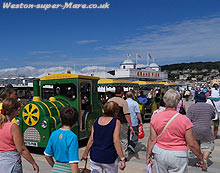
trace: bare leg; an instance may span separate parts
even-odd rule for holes
[[[203,153],[203,158],[207,160],[209,156],[211,153],[212,152],[206,151]]]
[[[214,126],[214,131],[213,129],[214,133],[214,139],[217,139],[218,130],[218,126]]]
[[[203,171],[207,171],[208,168],[207,161],[208,158],[211,153],[212,152],[206,151],[203,153],[204,163],[204,164],[202,168]]]

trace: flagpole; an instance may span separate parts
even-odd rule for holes
[[[147,66],[149,66],[149,56],[147,54]]]
[[[137,65],[137,53],[136,55],[136,67]]]

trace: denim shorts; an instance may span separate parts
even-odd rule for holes
[[[23,173],[22,166],[22,165],[21,161],[18,160],[15,164],[13,168],[11,173]]]
[[[202,152],[206,151],[213,152],[215,145],[216,144],[212,141],[213,142],[202,142],[200,143],[200,147]]]
[[[214,145],[214,141],[209,142],[199,141],[200,147],[202,152],[213,152],[215,144]]]

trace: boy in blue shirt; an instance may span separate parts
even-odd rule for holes
[[[78,118],[78,113],[74,107],[70,106],[65,106],[61,111],[60,117],[61,119],[62,127],[52,133],[48,142],[46,149],[44,153],[47,161],[50,165],[52,168],[53,166],[52,172],[63,172],[74,173],[78,172],[78,164],[79,160],[78,151],[78,139],[76,135],[71,131],[71,128],[77,120]],[[56,161],[55,163],[53,157],[54,157]]]

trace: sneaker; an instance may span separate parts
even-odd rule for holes
[[[134,146],[133,148],[131,145],[130,145],[128,145],[128,149],[130,149],[134,154],[135,152]]]
[[[208,167],[206,158],[205,160],[204,158],[204,164],[202,168],[202,171],[207,171]]]

